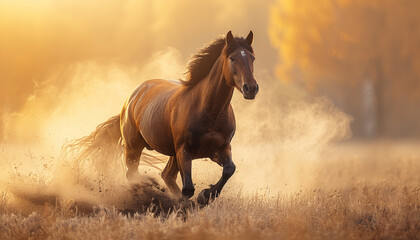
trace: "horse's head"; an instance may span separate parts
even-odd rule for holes
[[[227,81],[229,85],[236,87],[243,95],[245,99],[254,99],[259,89],[258,85],[254,77],[254,71],[253,64],[255,57],[251,45],[253,41],[253,34],[251,30],[246,39],[233,37],[233,36],[230,30],[226,36],[225,54],[226,58],[224,69],[224,74]]]

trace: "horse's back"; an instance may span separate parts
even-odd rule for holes
[[[153,79],[144,82],[135,89],[125,104],[123,111],[124,118],[129,126],[130,130],[135,130],[146,143],[148,148],[156,150],[167,155],[174,155],[175,151],[173,145],[172,135],[170,129],[168,128],[170,119],[170,110],[167,105],[168,101],[181,86],[180,84],[174,81],[171,81],[159,79]]]

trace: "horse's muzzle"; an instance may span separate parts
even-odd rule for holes
[[[258,84],[252,85],[244,84],[242,87],[242,92],[245,99],[254,99],[259,90],[259,88]]]

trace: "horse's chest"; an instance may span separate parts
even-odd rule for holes
[[[210,130],[196,140],[200,141],[202,147],[206,147],[211,149],[213,148],[217,148],[227,143],[227,135],[220,131],[212,129],[213,130]]]
[[[221,149],[228,144],[229,144],[234,132],[234,126],[227,125],[221,126],[216,126],[212,127],[191,129],[188,140],[188,147],[191,152],[198,157],[212,157],[213,154]]]

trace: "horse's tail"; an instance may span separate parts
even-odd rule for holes
[[[124,168],[124,165],[122,160],[123,156],[123,151],[122,138],[120,128],[120,116],[118,115],[110,118],[106,121],[98,125],[95,130],[90,135],[70,141],[63,146],[62,153],[62,159],[74,166],[83,171],[88,170],[93,170],[96,174],[101,174],[121,172]]]
[[[63,161],[70,163],[73,168],[77,168],[78,171],[88,171],[97,175],[114,175],[125,176],[125,164],[123,160],[124,154],[122,137],[120,127],[120,116],[118,115],[110,118],[106,121],[98,125],[95,130],[90,135],[70,141],[63,146],[61,157]],[[142,153],[142,162],[154,168],[160,169],[157,165],[165,162],[164,160],[158,157],[147,153]]]

